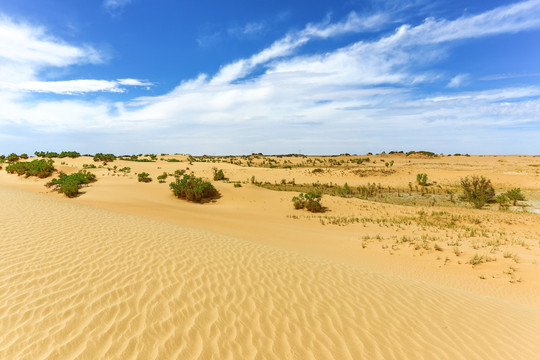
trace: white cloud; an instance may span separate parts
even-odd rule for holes
[[[16,91],[63,94],[79,94],[91,92],[110,92],[117,93],[126,91],[122,86],[153,86],[151,82],[134,79],[103,80],[87,79],[80,79],[57,81],[43,81],[39,79],[39,74],[42,70],[54,67],[59,68],[90,63],[99,63],[103,61],[102,56],[98,51],[89,46],[77,46],[69,44],[47,33],[44,28],[14,21],[4,16],[0,16],[0,89]]]
[[[212,80],[212,84],[229,83],[245,76],[254,68],[271,60],[292,54],[294,50],[315,38],[326,38],[340,35],[351,32],[358,32],[376,28],[386,21],[386,17],[381,15],[375,15],[367,17],[361,17],[353,12],[343,21],[331,25],[327,21],[321,24],[309,24],[301,31],[289,34],[283,38],[273,43],[267,48],[247,59],[242,59],[222,67]]]
[[[105,0],[103,4],[105,8],[106,8],[110,10],[117,10],[117,9],[127,5],[127,4],[131,3],[132,0]]]
[[[129,79],[119,79],[117,80],[118,84],[122,85],[133,86],[151,86],[154,84],[148,81],[142,81],[142,80],[127,78]]]
[[[118,87],[118,83],[114,81],[98,80],[70,80],[66,81],[32,81],[22,82],[15,84],[10,84],[0,83],[0,87],[8,88],[14,90],[45,93],[66,94],[78,94],[90,92],[96,92],[100,91],[107,92],[123,92],[123,90]]]
[[[459,74],[452,78],[448,84],[447,87],[452,88],[456,88],[460,87],[466,83],[467,83],[469,79],[469,75],[467,74]]]
[[[48,34],[44,28],[23,23],[13,21],[5,16],[0,16],[0,80],[10,82],[35,80],[38,72],[45,68],[54,67],[64,67],[76,64],[93,63],[98,63],[102,61],[102,57],[100,53],[90,46],[73,46]]]
[[[483,146],[489,152],[497,152],[494,134],[506,142],[509,138],[501,136],[502,128],[513,127],[513,136],[518,137],[540,132],[540,90],[536,87],[497,88],[486,91],[460,92],[458,87],[467,79],[465,74],[458,75],[447,84],[448,78],[425,69],[445,55],[440,45],[450,41],[475,38],[504,32],[509,33],[537,28],[540,17],[540,1],[528,1],[495,9],[482,14],[462,17],[455,20],[429,19],[416,26],[403,25],[390,34],[377,39],[360,41],[323,53],[296,55],[296,49],[315,39],[322,40],[348,33],[378,28],[385,19],[379,15],[363,17],[353,13],[342,21],[306,25],[304,29],[287,35],[256,54],[224,66],[213,77],[203,73],[194,79],[184,81],[169,93],[161,96],[136,98],[128,103],[104,101],[96,103],[73,100],[34,102],[28,99],[0,95],[0,123],[30,127],[41,131],[55,133],[86,129],[102,134],[123,132],[129,139],[140,139],[155,151],[222,152],[295,152],[300,148],[311,153],[389,150],[388,146],[406,149],[414,144],[420,148],[452,152],[473,152]],[[145,86],[147,82],[134,79],[119,79],[101,84],[102,88],[119,89],[123,86]],[[428,96],[417,90],[422,83],[439,81],[442,94]],[[518,145],[532,153],[533,142]],[[119,144],[119,152],[130,152],[126,144]],[[459,149],[454,148],[460,143],[466,147]]]

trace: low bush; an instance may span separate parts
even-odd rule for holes
[[[214,198],[218,196],[218,192],[210,182],[205,181],[201,178],[197,178],[192,174],[188,175],[186,174],[181,178],[177,177],[175,182],[170,183],[170,187],[176,197],[190,201],[197,202],[202,202]]]
[[[19,156],[17,154],[13,153],[12,153],[6,157],[7,161],[10,162],[15,162],[19,160]]]
[[[86,185],[92,182],[96,181],[96,177],[93,173],[84,170],[68,175],[61,172],[59,178],[55,178],[45,185],[48,187],[54,186],[55,190],[59,191],[69,197],[73,197],[79,194],[79,190],[82,185]]]
[[[53,160],[47,160],[43,159],[37,160],[38,159],[28,162],[16,162],[9,164],[6,168],[7,173],[17,173],[17,175],[26,175],[26,177],[35,176],[41,178],[45,178],[50,176],[55,170],[53,164]]]
[[[226,180],[226,178],[222,169],[218,169],[214,167],[213,170],[213,179],[216,181]]]
[[[157,176],[157,177],[159,183],[164,183],[168,176],[169,175],[165,172],[164,171],[161,175]]]
[[[96,162],[102,161],[103,162],[111,162],[115,160],[116,160],[116,156],[114,154],[110,154],[96,153],[93,159]]]
[[[321,192],[307,192],[306,194],[302,193],[298,196],[292,198],[294,209],[301,209],[305,208],[311,212],[323,212],[323,207],[320,202],[322,197]]]
[[[521,192],[520,188],[515,188],[506,192],[505,194],[508,199],[512,201],[514,207],[515,206],[516,206],[518,200],[523,201],[525,200],[525,198],[523,194]]]
[[[353,194],[353,190],[349,187],[347,183],[345,183],[343,187],[338,187],[337,190],[338,195],[342,197],[348,197],[352,195]]]
[[[500,194],[496,196],[495,200],[499,205],[499,209],[501,210],[505,210],[509,208],[509,198],[505,195],[507,194]]]
[[[145,172],[143,172],[138,174],[138,182],[141,182],[148,183],[152,181],[152,179],[153,178],[149,177],[149,174]]]
[[[34,154],[39,157],[45,158],[51,158],[56,157],[63,158],[67,157],[74,158],[80,157],[80,153],[75,151],[63,151],[60,153],[52,152],[36,151]]]
[[[416,179],[417,179],[417,183],[422,186],[427,186],[428,178],[427,174],[423,173],[418,173]]]
[[[126,174],[130,173],[131,169],[130,167],[122,167],[124,168],[120,168],[119,171],[124,173],[124,175],[128,175]]]
[[[467,177],[461,179],[461,186],[463,190],[463,194],[462,198],[467,201],[471,203],[475,208],[481,209],[485,204],[494,200],[495,196],[495,191],[492,185],[490,180],[482,176],[473,175],[470,179]]]

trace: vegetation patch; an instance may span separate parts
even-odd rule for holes
[[[467,177],[461,179],[461,185],[463,192],[462,198],[472,204],[475,208],[480,209],[488,202],[493,202],[495,198],[495,191],[492,185],[490,180],[482,176],[473,175],[470,179]]]
[[[177,177],[175,181],[170,183],[169,186],[176,197],[190,201],[202,203],[218,197],[219,193],[211,183],[191,174],[190,175],[184,174],[182,178]]]
[[[118,158],[113,154],[110,154],[96,153],[93,159],[96,162],[102,161],[103,162],[112,162]]]
[[[55,178],[45,185],[48,187],[52,187],[59,192],[64,193],[68,197],[74,197],[79,194],[79,190],[83,185],[87,185],[92,182],[96,181],[96,177],[93,173],[84,170],[68,175],[61,172],[59,178]]]
[[[213,177],[214,181],[216,181],[227,180],[222,169],[217,169],[215,166],[213,169]]]
[[[16,162],[9,164],[6,168],[7,173],[17,173],[17,175],[25,175],[26,177],[35,176],[41,178],[45,178],[50,176],[55,170],[53,164],[53,160],[47,160],[43,159],[37,160],[38,159],[28,162]]]
[[[323,195],[319,192],[307,192],[306,194],[302,193],[298,196],[292,197],[293,206],[297,209],[302,209],[304,208],[311,212],[323,212],[324,209],[320,202]]]
[[[143,172],[138,174],[138,182],[148,183],[152,181],[152,179],[149,175],[149,173]]]
[[[34,154],[38,157],[45,158],[66,158],[64,157],[76,158],[81,156],[79,152],[73,151],[63,151],[59,153],[55,152],[36,151]]]

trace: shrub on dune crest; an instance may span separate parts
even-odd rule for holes
[[[39,159],[41,160],[35,160],[28,162],[16,162],[12,163],[5,168],[8,173],[17,173],[18,175],[35,176],[41,178],[45,178],[51,175],[55,170],[53,164],[53,160]]]

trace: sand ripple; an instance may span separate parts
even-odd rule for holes
[[[540,309],[515,304],[410,280],[360,270],[354,267],[316,259],[240,240],[189,229],[172,224],[85,206],[65,200],[0,187],[0,222],[0,359],[211,359],[359,359],[363,358],[466,359],[533,359],[540,355]]]

